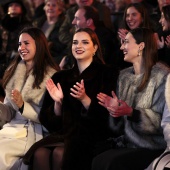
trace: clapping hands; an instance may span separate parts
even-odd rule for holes
[[[62,89],[59,82],[58,84],[57,82],[57,85],[55,85],[52,79],[48,79],[50,80],[47,80],[46,85],[46,87],[50,95],[54,101],[58,103],[62,103],[63,97],[64,97]]]
[[[110,115],[114,117],[118,117],[126,115],[130,116],[133,110],[130,106],[128,106],[126,102],[123,101],[118,99],[113,90],[112,92],[112,97],[109,96],[103,93],[99,93],[97,96],[98,101],[99,99],[99,104],[106,108],[109,112]]]
[[[24,102],[20,93],[18,90],[14,89],[15,90],[12,90],[11,94],[11,98],[13,102],[17,105],[18,108],[21,108]]]

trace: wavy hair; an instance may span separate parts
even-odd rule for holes
[[[55,70],[59,70],[59,66],[57,65],[53,59],[53,58],[50,53],[47,40],[44,34],[40,29],[33,27],[27,27],[29,28],[25,28],[20,32],[19,36],[24,33],[26,33],[30,35],[35,41],[36,49],[35,55],[33,60],[34,64],[33,67],[33,71],[32,73],[35,79],[34,83],[33,84],[33,88],[40,88],[40,85],[44,78],[44,76],[47,72],[47,68],[50,67],[54,68]],[[18,55],[12,62],[6,70],[3,79],[3,87],[5,88],[10,79],[13,75],[17,66],[21,59],[20,55],[19,57]]]

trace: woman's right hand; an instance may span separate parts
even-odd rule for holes
[[[128,30],[124,29],[119,29],[118,31],[118,35],[121,40],[124,41],[125,39],[125,37],[128,32]]]
[[[59,82],[58,84],[57,82],[57,85],[55,85],[52,79],[48,79],[50,80],[47,80],[46,85],[46,87],[50,95],[54,101],[58,103],[62,103],[63,97],[64,97],[62,89]]]
[[[97,99],[100,101],[98,103],[104,107],[106,108],[111,107],[115,107],[119,105],[119,101],[117,97],[114,92],[113,90],[112,92],[112,97],[107,95],[103,93],[101,93],[97,94]]]

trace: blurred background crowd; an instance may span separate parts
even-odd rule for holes
[[[34,26],[40,28],[44,33],[48,40],[51,53],[54,58],[56,63],[60,65],[61,69],[66,69],[72,67],[72,56],[70,50],[70,46],[73,34],[76,29],[83,27],[88,27],[94,30],[97,34],[101,44],[103,54],[106,64],[113,65],[117,65],[121,69],[125,68],[130,65],[123,61],[123,54],[120,48],[122,36],[127,31],[139,26],[148,27],[146,23],[150,23],[151,29],[152,27],[157,37],[159,54],[158,59],[164,62],[168,65],[170,65],[170,60],[167,56],[169,52],[168,38],[170,27],[167,29],[163,29],[162,13],[162,7],[170,5],[170,0],[96,0],[85,0],[87,1],[79,0],[0,0],[0,74],[0,81],[1,81],[5,70],[14,57],[18,54],[18,34],[25,26]],[[97,10],[85,8],[78,10],[84,6],[92,6]],[[170,23],[170,14],[166,14],[165,20]],[[2,101],[4,95],[3,88],[1,88]],[[164,40],[167,40],[166,46],[164,42]],[[141,5],[131,5],[136,3]]]

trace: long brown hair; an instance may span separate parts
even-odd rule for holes
[[[170,5],[169,5],[162,7],[162,11],[164,15],[166,22],[167,20],[168,26],[168,30],[170,30]]]
[[[35,41],[36,47],[36,51],[33,61],[34,59],[33,71],[32,73],[35,79],[34,83],[33,84],[33,88],[40,88],[40,85],[44,78],[44,76],[47,72],[47,67],[49,66],[55,69],[55,70],[59,70],[59,68],[53,59],[51,55],[48,47],[48,43],[46,38],[44,34],[40,29],[33,27],[27,27],[29,28],[25,28],[20,32],[19,37],[22,33],[26,33],[30,35]],[[5,88],[10,79],[13,75],[17,66],[21,59],[20,56],[17,56],[12,62],[9,66],[5,72],[3,79],[3,87]]]
[[[137,28],[130,31],[130,32],[136,41],[137,44],[141,44],[139,43],[143,42],[145,43],[145,47],[144,47],[142,55],[143,59],[144,67],[144,75],[140,85],[139,84],[138,90],[140,91],[144,89],[149,79],[153,65],[155,65],[157,61],[157,45],[156,40],[154,34],[152,30],[147,28]]]
[[[124,16],[123,19],[124,23],[124,27],[128,30],[130,30],[129,26],[127,24],[126,20],[127,10],[131,7],[133,7],[140,13],[143,20],[143,21],[140,25],[139,27],[142,27],[151,28],[151,24],[149,16],[146,8],[143,4],[139,3],[130,3],[126,8],[124,12]]]

